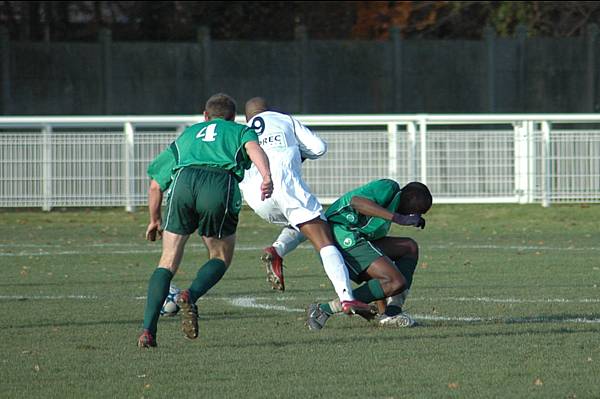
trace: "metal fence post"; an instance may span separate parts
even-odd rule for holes
[[[1,89],[0,98],[0,114],[8,115],[10,112],[11,96],[10,83],[10,39],[8,31],[6,27],[0,25],[0,85]]]
[[[298,108],[300,113],[307,113],[308,105],[308,92],[305,86],[308,81],[307,77],[308,71],[307,72],[308,59],[307,61],[308,53],[308,38],[307,27],[300,25],[295,28],[295,44],[297,51],[298,62],[297,63],[299,69],[298,74],[299,83],[297,92],[298,94],[299,106]]]
[[[197,28],[197,40],[202,49],[202,68],[201,85],[202,83],[201,93],[203,93],[203,99],[208,99],[212,95],[211,80],[211,51],[212,47],[210,29],[208,26],[201,26]]]
[[[527,106],[527,101],[526,97],[527,91],[526,83],[527,79],[526,77],[527,73],[526,54],[526,44],[528,32],[527,27],[521,24],[516,27],[517,44],[518,70],[517,80],[518,100],[519,109],[515,112],[526,112]]]
[[[52,126],[46,124],[42,129],[42,206],[42,211],[50,211],[52,207],[52,151],[51,142]]]
[[[534,156],[535,152],[535,142],[534,127],[535,125],[533,121],[526,121],[527,137],[527,199],[527,203],[534,203],[534,193],[536,173],[536,160]]]
[[[134,128],[131,122],[124,123],[124,174],[125,172],[124,181],[125,205],[126,212],[135,212],[134,199],[135,192],[134,175],[134,157],[135,159],[134,150]]]
[[[388,123],[387,127],[388,149],[388,177],[396,181],[398,180],[397,172],[398,162],[397,156],[398,152],[398,125],[395,123]]]
[[[586,77],[587,99],[586,103],[588,112],[597,112],[596,99],[596,48],[599,29],[596,24],[591,24],[587,27],[586,44],[586,52],[587,56],[586,69]]]
[[[420,144],[420,176],[421,174],[420,182],[427,185],[427,156],[426,151],[427,147],[426,143],[427,123],[425,117],[421,117],[419,120]]]
[[[111,114],[112,110],[112,32],[108,29],[104,28],[100,30],[99,37],[100,44],[101,76],[102,109],[105,115]]]
[[[491,113],[495,112],[496,106],[496,61],[495,57],[496,47],[495,45],[496,41],[496,36],[494,28],[488,25],[484,29],[484,36],[486,45],[486,49],[487,93],[487,112]]]
[[[542,141],[542,145],[541,149],[542,157],[541,161],[542,169],[542,207],[549,207],[551,202],[552,190],[551,147],[550,135],[551,133],[551,124],[547,121],[541,121]]]
[[[398,27],[394,26],[390,30],[391,43],[392,47],[392,60],[393,92],[391,108],[392,108],[392,112],[402,112],[403,108],[403,93],[402,86],[404,73],[403,72],[403,59],[402,54],[403,46],[402,39],[400,35],[400,31]]]
[[[522,204],[527,203],[529,188],[528,186],[529,182],[528,141],[528,130],[526,121],[514,122],[514,168],[515,174],[514,178],[515,182],[515,193],[518,198],[518,202]]]

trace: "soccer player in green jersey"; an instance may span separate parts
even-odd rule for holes
[[[418,261],[418,245],[413,239],[405,237],[393,237],[387,236],[392,223],[421,228],[425,228],[425,221],[422,217],[432,206],[432,197],[428,188],[422,183],[412,182],[401,188],[397,182],[389,179],[379,179],[371,182],[347,193],[332,204],[325,213],[332,228],[334,236],[344,258],[351,279],[360,285],[352,291],[357,300],[367,303],[386,299],[387,305],[379,320],[380,325],[403,327],[414,325],[414,321],[402,311],[402,306],[412,282],[413,275]],[[339,301],[334,300],[328,303],[309,305],[307,312],[307,324],[311,330],[320,330],[332,314],[340,311]]]
[[[235,123],[236,106],[234,100],[226,94],[218,93],[207,100],[204,113],[205,122],[189,126],[152,164],[149,172],[156,171],[150,186],[149,199],[150,222],[146,232],[146,237],[152,240],[162,233],[162,252],[159,264],[150,278],[142,332],[138,340],[138,346],[144,348],[156,346],[157,323],[162,305],[168,294],[171,280],[177,270],[182,259],[185,245],[190,235],[197,230],[209,252],[209,259],[199,270],[190,287],[183,291],[178,301],[182,314],[182,328],[186,337],[193,339],[198,336],[198,316],[196,301],[220,280],[232,261],[238,217],[241,207],[241,196],[238,184],[243,178],[245,169],[249,168],[253,161],[263,179],[259,189],[263,199],[271,196],[273,188],[268,159],[258,143],[256,132],[247,126]],[[170,184],[166,218],[163,223],[160,208],[163,189]]]

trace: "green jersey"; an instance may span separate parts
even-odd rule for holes
[[[391,221],[376,217],[365,216],[357,212],[350,204],[352,197],[357,196],[368,199],[387,209],[392,212],[396,212],[400,201],[400,197],[401,189],[397,182],[389,179],[380,179],[368,183],[343,195],[328,208],[325,214],[332,228],[335,239],[341,248],[350,248],[354,246],[359,242],[363,240],[372,241],[385,237],[388,233],[391,225]]]
[[[176,162],[175,170],[188,166],[207,166],[227,170],[233,173],[238,181],[243,180],[244,170],[251,166],[251,161],[244,147],[247,142],[252,141],[258,142],[256,131],[244,125],[221,119],[213,119],[213,120],[193,125],[187,128],[170,146],[174,154]]]
[[[149,165],[147,171],[148,176],[157,182],[163,192],[170,186],[172,176],[176,170],[186,166],[209,166],[231,171],[240,182],[244,175],[244,170],[250,168],[251,162],[243,145],[249,141],[258,141],[256,132],[244,125],[221,119],[215,119],[210,121],[197,124],[190,126],[166,149],[157,156]]]
[[[171,180],[176,163],[175,155],[171,149],[171,147],[167,147],[164,151],[159,154],[149,165],[147,171],[148,176],[158,183],[162,192],[166,191],[171,184]]]

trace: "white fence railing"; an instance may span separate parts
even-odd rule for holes
[[[321,160],[305,162],[303,173],[311,188],[324,203],[329,203],[346,191],[376,178],[389,177],[403,183],[415,180],[422,181],[430,187],[436,203],[531,203],[600,202],[600,115],[592,114],[422,115],[367,115],[297,116],[330,144],[328,154]],[[47,211],[54,207],[79,206],[125,206],[129,211],[138,205],[145,205],[148,181],[145,170],[150,161],[187,126],[202,120],[202,116],[124,116],[120,117],[0,117],[0,207],[41,207]]]

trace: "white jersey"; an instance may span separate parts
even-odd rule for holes
[[[247,203],[260,216],[271,223],[290,224],[294,226],[321,216],[322,207],[303,181],[301,167],[302,159],[317,159],[327,151],[327,146],[324,141],[292,116],[272,111],[265,111],[253,117],[248,123],[257,132],[259,143],[269,159],[271,173],[274,187],[272,197],[261,202],[259,189],[262,177],[254,165],[247,172],[244,179],[240,184],[240,188]]]

